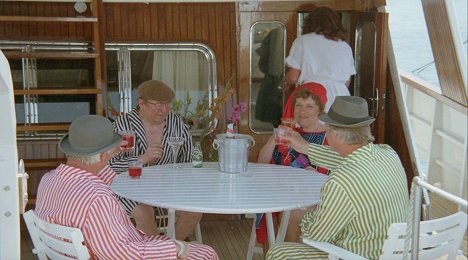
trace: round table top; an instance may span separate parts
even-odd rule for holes
[[[204,162],[203,168],[192,168],[190,163],[178,164],[179,168],[175,168],[171,165],[161,165],[142,168],[143,172],[141,178],[130,178],[127,173],[119,174],[113,182],[111,188],[116,194],[141,203],[164,208],[195,212],[229,214],[262,213],[296,209],[315,205],[320,202],[320,189],[327,179],[327,176],[312,171],[286,166],[267,164],[249,163],[247,172],[235,174],[222,172],[219,171],[218,163],[212,163]]]

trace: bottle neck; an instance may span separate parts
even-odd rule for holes
[[[234,124],[232,122],[228,121],[226,130],[226,134],[229,136],[234,134]]]

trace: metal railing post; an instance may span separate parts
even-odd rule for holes
[[[411,185],[415,185],[414,194],[413,211],[412,218],[413,216],[412,222],[413,220],[412,227],[412,234],[411,249],[412,247],[411,254],[411,258],[412,260],[416,260],[418,259],[419,247],[419,234],[420,226],[421,210],[420,208],[422,196],[422,189],[420,185],[419,187],[419,182],[420,178],[416,176],[413,180],[413,184]]]

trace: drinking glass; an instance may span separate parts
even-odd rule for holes
[[[183,143],[184,143],[185,139],[182,137],[168,137],[167,141],[171,149],[173,158],[173,168],[178,168],[177,163],[177,156],[180,148]]]
[[[141,176],[142,172],[143,163],[139,161],[132,161],[128,163],[129,169],[129,176],[133,178],[138,178]]]
[[[127,142],[127,144],[123,145],[120,146],[120,149],[125,152],[129,152],[133,151],[135,143],[135,132],[131,130],[126,130],[122,131],[119,131],[119,134],[122,136],[123,140]]]
[[[274,128],[275,140],[275,141],[278,145],[287,146],[289,141],[283,138],[286,136],[286,129],[282,128]]]

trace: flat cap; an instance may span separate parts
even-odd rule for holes
[[[150,100],[167,102],[172,101],[175,95],[174,91],[168,86],[164,83],[160,81],[156,80],[147,80],[149,81],[145,81],[139,85],[138,89],[140,98],[146,100]]]

